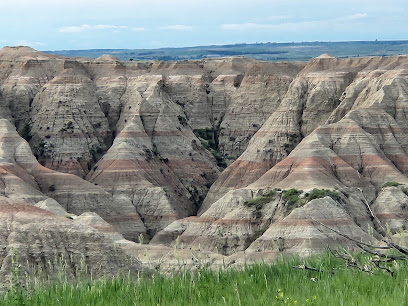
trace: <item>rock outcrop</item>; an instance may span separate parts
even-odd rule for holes
[[[102,56],[94,60],[62,58],[44,54],[28,48],[4,48],[0,54],[2,66],[1,103],[4,107],[3,117],[14,123],[21,136],[28,141],[37,160],[44,166],[53,170],[78,176],[98,185],[115,198],[117,209],[125,211],[136,210],[141,216],[147,229],[146,237],[151,237],[174,220],[195,214],[223,166],[238,156],[245,148],[250,138],[279,103],[291,81],[304,64],[300,63],[289,64],[267,63],[261,65],[255,61],[242,58],[230,58],[191,62],[185,61],[173,63],[143,62],[123,63],[111,56]],[[80,214],[75,203],[68,203],[58,190],[52,194],[57,201],[66,206],[69,213]],[[246,104],[247,111],[241,112],[242,121],[235,115],[238,108]],[[97,213],[106,219],[109,214],[98,209]],[[61,176],[65,184],[74,177]],[[84,189],[94,188],[83,182]],[[136,240],[141,229],[131,237]],[[130,234],[120,230],[129,239]],[[113,216],[109,221],[119,220]],[[242,120],[246,122],[243,129]]]
[[[7,210],[25,211],[46,216],[42,230],[52,233],[72,227],[74,237],[83,226],[85,233],[109,251],[114,242],[132,256],[144,250],[154,258],[168,258],[169,262],[175,261],[174,247],[186,260],[191,252],[205,252],[210,264],[240,262],[243,257],[250,259],[273,258],[283,253],[310,254],[336,244],[351,246],[350,241],[338,238],[329,228],[364,241],[377,243],[388,230],[394,235],[406,231],[408,168],[408,82],[408,56],[376,57],[338,59],[325,54],[306,63],[282,63],[262,62],[238,57],[172,62],[121,62],[110,55],[92,59],[58,57],[23,47],[0,49],[0,196]],[[26,228],[43,226],[26,220],[15,224],[25,238]],[[19,245],[23,257],[30,253],[30,248]],[[82,247],[72,242],[71,253]],[[64,225],[56,229],[53,218]],[[1,242],[8,247],[6,234]],[[371,213],[378,217],[382,224],[375,221]],[[70,231],[64,239],[71,242]],[[116,261],[113,257],[100,260]],[[9,233],[5,225],[1,231]]]
[[[41,271],[49,275],[50,279],[57,278],[57,273],[61,273],[62,277],[72,278],[78,276],[78,273],[92,273],[93,277],[114,276],[121,272],[128,272],[135,273],[143,269],[141,263],[134,258],[132,259],[119,248],[114,247],[112,240],[106,238],[97,230],[89,226],[75,224],[72,220],[62,217],[19,200],[13,201],[0,195],[0,244],[1,248],[0,257],[1,266],[0,271],[0,283],[2,287],[7,287],[12,277],[18,277],[15,270],[17,266],[24,285],[26,275],[37,275]]]
[[[402,191],[391,193],[381,189],[386,182],[397,182],[403,185],[407,184],[406,168],[407,148],[405,133],[408,126],[403,118],[408,97],[405,90],[407,57],[358,59],[341,60],[324,56],[310,61],[291,84],[282,102],[252,138],[245,152],[223,172],[211,188],[197,217],[181,220],[170,226],[156,236],[151,243],[169,242],[175,235],[188,246],[203,245],[208,249],[227,254],[241,251],[267,253],[291,252],[302,253],[320,249],[329,243],[318,233],[322,226],[312,220],[317,219],[324,224],[338,224],[332,200],[328,198],[321,200],[327,209],[320,206],[319,211],[323,217],[314,216],[314,201],[292,211],[296,206],[287,208],[288,202],[279,197],[271,199],[265,203],[248,207],[245,203],[258,198],[274,188],[302,190],[299,195],[305,197],[313,189],[336,189],[339,196],[337,202],[342,212],[338,211],[341,220],[348,219],[347,228],[337,229],[351,236],[360,231],[358,236],[368,241],[370,237],[362,235],[361,230],[367,234],[368,228],[373,228],[375,238],[385,234],[380,225],[372,221],[368,206],[372,206],[374,211],[393,233],[405,230],[406,225],[404,221],[406,196]],[[305,224],[306,228],[296,243],[285,241],[290,237],[295,237],[297,223]],[[306,247],[306,239],[310,245]]]

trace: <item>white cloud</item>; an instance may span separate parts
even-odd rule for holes
[[[250,20],[256,23],[265,22],[273,22],[292,19],[299,18],[293,15],[276,15],[274,16],[270,16],[261,18],[257,17]]]
[[[147,30],[143,27],[132,27],[131,30],[134,31],[139,32]]]
[[[107,30],[109,29],[114,30],[127,29],[127,26],[121,26],[104,24],[93,25],[83,24],[79,26],[66,26],[59,29],[59,32],[66,33],[73,33],[82,32],[88,30]]]
[[[246,31],[249,30],[267,30],[275,27],[279,27],[279,25],[269,24],[248,23],[243,23],[241,24],[224,24],[220,27],[224,30]]]
[[[338,18],[338,20],[358,20],[363,19],[369,16],[365,13],[358,13],[356,14],[350,15]]]
[[[14,46],[25,46],[36,47],[40,47],[45,46],[45,44],[41,42],[36,41],[32,42],[25,40],[20,40],[13,43]]]
[[[253,23],[227,24],[221,25],[221,29],[225,30],[238,31],[253,31],[257,30],[280,31],[290,31],[294,32],[305,31],[314,29],[318,29],[320,27],[336,26],[340,26],[346,22],[361,21],[369,16],[365,13],[358,13],[351,15],[343,16],[336,18],[324,20],[301,21],[299,22],[290,22],[275,24]]]
[[[158,28],[161,30],[168,30],[185,31],[189,31],[193,29],[193,27],[192,26],[182,25],[170,25],[168,26],[163,26]]]

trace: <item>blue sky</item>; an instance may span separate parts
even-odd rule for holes
[[[377,40],[393,40],[408,39],[408,0],[379,1],[375,0],[246,0],[174,0],[168,1],[160,0],[71,0],[67,1],[49,0],[0,0],[0,47],[7,45],[28,45],[39,50],[119,48],[145,48],[178,47],[217,44],[264,42],[321,41]]]

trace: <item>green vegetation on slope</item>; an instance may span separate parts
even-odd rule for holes
[[[244,202],[244,205],[247,206],[251,207],[253,206],[258,207],[258,206],[262,207],[265,204],[273,200],[277,193],[277,192],[275,189],[270,191],[269,192],[264,194],[260,197],[249,200]]]
[[[327,196],[331,197],[333,200],[338,201],[340,200],[340,195],[335,191],[334,191],[327,189],[317,189],[315,188],[309,193],[307,197],[308,201],[319,198],[323,198]]]
[[[323,198],[327,196],[331,197],[333,200],[338,201],[341,199],[339,194],[335,191],[327,189],[313,189],[310,193],[306,193],[303,198],[299,196],[303,193],[303,190],[298,190],[293,188],[286,190],[274,189],[269,192],[258,197],[244,202],[244,205],[248,207],[254,207],[255,209],[253,213],[254,217],[258,218],[262,217],[262,210],[264,205],[274,200],[279,191],[282,195],[281,200],[285,203],[286,213],[288,214],[294,209],[302,206],[314,199]]]
[[[274,199],[277,194],[277,191],[278,190],[274,189],[264,194],[260,197],[249,200],[244,202],[244,205],[248,207],[255,207],[255,209],[253,212],[253,216],[256,218],[261,218],[262,216],[262,210],[264,205],[270,202]]]
[[[345,267],[343,261],[327,254],[306,259],[279,260],[272,264],[258,264],[238,270],[229,269],[214,271],[204,268],[192,273],[188,271],[168,277],[157,273],[151,279],[143,278],[133,280],[129,277],[121,277],[96,281],[84,281],[73,284],[64,282],[45,287],[39,287],[27,294],[19,290],[14,290],[0,296],[0,305],[189,305],[406,305],[408,298],[407,292],[408,264],[403,261],[394,276],[380,271],[375,274],[371,274]],[[292,268],[302,264],[320,271],[314,271]]]
[[[388,187],[396,187],[400,185],[403,185],[397,182],[389,181],[390,182],[386,182],[383,186],[383,188]]]
[[[201,142],[204,147],[213,155],[217,162],[217,165],[223,169],[227,167],[227,165],[225,161],[225,157],[219,150],[218,146],[218,142],[216,139],[216,133],[214,129],[204,128],[206,129],[194,129],[193,132]]]

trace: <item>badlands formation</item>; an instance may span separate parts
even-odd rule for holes
[[[240,57],[174,62],[122,62],[108,55],[96,59],[68,58],[45,54],[26,47],[0,49],[0,282],[7,282],[13,254],[18,254],[22,266],[49,269],[48,261],[61,256],[71,261],[70,266],[74,272],[81,256],[96,275],[114,274],[121,269],[140,270],[147,265],[171,269],[181,262],[190,265],[205,261],[210,264],[238,264],[244,261],[272,259],[283,254],[306,255],[324,250],[327,246],[352,245],[320,224],[326,225],[357,240],[378,243],[386,233],[370,213],[371,208],[392,235],[404,233],[407,225],[408,199],[408,85],[408,56],[374,57],[339,59],[324,54],[307,62],[260,62]],[[336,196],[311,199],[308,195],[315,189],[331,189]]]

